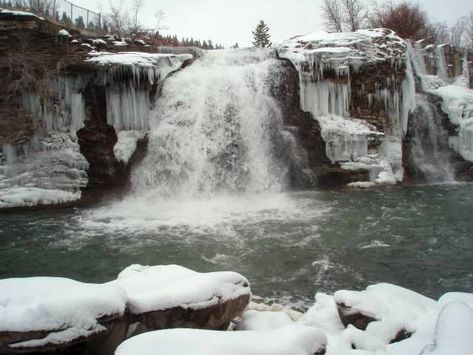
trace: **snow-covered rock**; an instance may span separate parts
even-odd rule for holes
[[[160,354],[173,355],[300,355],[322,355],[325,351],[326,337],[321,331],[311,327],[295,325],[268,331],[217,332],[213,331],[174,329],[147,333],[128,339],[116,351],[115,355],[156,355]]]
[[[67,37],[72,37],[68,31],[64,29],[62,29],[58,31],[58,36]]]
[[[403,180],[402,157],[402,139],[407,130],[408,115],[415,107],[415,87],[407,51],[406,43],[393,32],[386,29],[373,29],[347,33],[337,33],[317,32],[294,37],[282,43],[277,49],[280,57],[290,60],[299,72],[301,93],[301,109],[311,113],[321,126],[323,139],[326,143],[326,155],[334,163],[341,163],[342,169],[353,170],[366,170],[370,172],[370,181],[378,184],[395,183]],[[396,142],[399,155],[387,154],[393,151],[384,149],[384,142]],[[382,75],[366,78],[377,71],[384,71]],[[358,163],[359,158],[366,161],[362,164]],[[376,126],[371,123],[378,120]]]
[[[132,265],[120,273],[116,281],[111,282],[125,289],[127,296],[127,306],[130,313],[140,324],[139,331],[184,327],[207,329],[227,329],[232,319],[239,317],[248,304],[251,294],[248,281],[238,273],[232,272],[221,272],[199,273],[178,265],[152,266]]]
[[[230,272],[199,273],[181,266],[175,265],[151,266],[132,265],[121,272],[113,283],[125,289],[127,293],[129,310],[134,314],[139,314],[178,307],[195,310],[206,308],[243,296],[250,296],[251,292],[248,281],[238,273]]]
[[[294,324],[293,320],[289,316],[286,312],[263,312],[251,310],[247,310],[242,316],[241,322],[237,325],[237,330],[241,331],[256,330],[260,331],[269,330],[280,328]]]
[[[126,295],[123,289],[115,285],[86,284],[68,279],[58,278],[37,277],[32,278],[0,280],[0,352],[13,352],[28,349],[33,351],[54,349],[60,346],[70,345],[77,341],[83,341],[88,338],[108,331],[107,327],[113,321],[122,317],[125,311],[126,301]]]

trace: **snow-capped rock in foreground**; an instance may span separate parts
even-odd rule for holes
[[[269,331],[216,332],[212,331],[176,329],[153,332],[140,335],[125,341],[116,351],[115,355],[156,355],[160,354],[171,355],[320,355],[324,354],[326,338],[322,331],[311,327],[294,325]]]
[[[120,273],[117,280],[112,282],[126,290],[128,311],[140,325],[139,332],[160,329],[183,327],[188,327],[210,329],[227,329],[232,319],[240,315],[248,304],[251,294],[248,281],[238,273],[232,272],[222,272],[200,273],[177,265],[153,266],[132,265]]]
[[[32,352],[49,350],[83,341],[94,336],[107,333],[112,323],[124,315],[126,304],[126,294],[120,287],[113,285],[88,284],[61,278],[35,277],[37,278],[10,279],[0,280],[0,353]]]

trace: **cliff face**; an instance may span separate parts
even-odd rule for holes
[[[473,153],[473,97],[471,93],[473,52],[444,46],[412,47],[389,30],[380,29],[339,34],[321,32],[293,38],[285,42],[271,55],[279,60],[268,67],[269,91],[280,107],[284,128],[274,136],[283,143],[275,145],[276,153],[288,166],[289,188],[296,190],[349,185],[359,187],[403,182],[473,181],[472,157]],[[169,54],[152,53],[158,48],[129,46],[110,38],[101,39],[85,38],[78,33],[71,34],[33,15],[0,14],[0,36],[5,44],[0,47],[0,74],[5,78],[0,85],[0,207],[24,206],[72,202],[84,197],[83,191],[94,197],[110,189],[127,187],[131,166],[145,155],[150,112],[166,78],[174,72],[190,64],[200,54],[191,49],[164,50]]]
[[[0,85],[0,177],[0,207],[30,206],[40,204],[68,203],[80,199],[82,190],[90,191],[93,196],[105,189],[125,186],[135,147],[141,147],[147,125],[147,117],[157,91],[167,75],[181,66],[191,55],[156,54],[143,52],[138,55],[114,53],[124,48],[113,45],[113,40],[89,39],[83,37],[78,33],[68,33],[55,25],[31,14],[10,12],[6,14],[0,13],[0,34],[7,44],[0,48],[0,74],[5,78]],[[128,130],[144,132],[140,134],[125,135],[119,133]],[[120,137],[124,137],[125,148],[120,146]]]
[[[350,33],[333,33],[319,32],[294,38],[282,44],[278,51],[281,56],[291,61],[299,72],[301,94],[300,105],[303,110],[310,113],[321,126],[321,134],[326,146],[326,154],[331,163],[324,166],[336,175],[344,174],[366,182],[394,184],[403,180],[402,157],[402,140],[406,131],[408,116],[413,107],[414,83],[411,75],[405,42],[388,30],[367,30]]]
[[[430,182],[473,181],[473,96],[471,71],[473,70],[473,50],[452,47],[447,45],[437,46],[430,45],[425,47],[420,42],[410,46],[409,50],[416,82],[417,93],[416,97],[417,107],[409,121],[409,129],[404,144],[405,157],[404,164],[408,173],[406,179],[411,182]]]

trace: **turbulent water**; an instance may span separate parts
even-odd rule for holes
[[[264,191],[280,191],[284,189],[286,169],[284,160],[277,153],[285,143],[281,134],[282,118],[278,103],[270,94],[270,67],[279,65],[273,51],[257,51],[220,51],[206,53],[191,66],[169,78],[151,116],[150,142],[147,157],[141,166],[135,170],[132,180],[135,196],[153,196],[153,206],[159,200],[214,196],[221,193],[252,193]]]
[[[374,282],[392,282],[435,297],[447,291],[455,290],[473,292],[473,274],[471,268],[473,257],[473,223],[471,216],[473,189],[472,185],[443,185],[407,188],[396,187],[379,190],[257,195],[237,198],[223,196],[211,199],[189,201],[183,204],[172,202],[152,208],[148,206],[130,205],[119,204],[84,211],[56,212],[38,212],[0,215],[0,277],[39,275],[55,275],[71,277],[86,281],[106,281],[114,278],[121,269],[133,263],[150,264],[178,263],[201,271],[234,270],[250,278],[255,294],[275,298],[283,302],[310,304],[315,292],[362,288]]]
[[[430,102],[427,95],[419,93],[416,97],[417,107],[411,118],[412,131],[413,137],[412,141],[411,154],[413,160],[415,164],[416,174],[429,183],[442,183],[455,181],[455,173],[451,163],[452,157],[452,151],[448,144],[449,139],[447,130],[442,125],[442,117],[438,114],[436,106]]]

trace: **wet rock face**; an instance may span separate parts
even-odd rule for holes
[[[85,156],[90,166],[88,171],[89,181],[88,189],[93,189],[105,186],[110,187],[123,185],[125,182],[125,169],[124,165],[116,160],[113,149],[117,141],[117,136],[113,127],[107,124],[106,100],[105,87],[93,85],[88,85],[84,93],[85,104],[86,108],[86,116],[85,127],[78,131],[77,135],[81,149],[81,153]]]
[[[299,73],[290,61],[281,58],[279,67],[274,68],[275,72],[271,77],[276,78],[271,84],[271,92],[278,101],[283,113],[284,127],[295,139],[301,150],[294,153],[299,159],[291,161],[290,176],[290,187],[294,189],[329,188],[342,186],[352,182],[368,180],[370,175],[367,170],[351,171],[341,169],[339,164],[332,164],[326,153],[326,143],[322,137],[320,124],[313,118],[312,114],[301,110],[300,105],[300,96]]]
[[[242,314],[249,303],[250,295],[244,295],[237,298],[226,301],[213,306],[201,309],[196,309],[177,307],[159,311],[150,312],[139,315],[135,315],[131,316],[130,323],[140,322],[139,325],[133,334],[137,334],[157,330],[176,328],[189,328],[213,330],[226,330],[229,326],[231,321]]]

